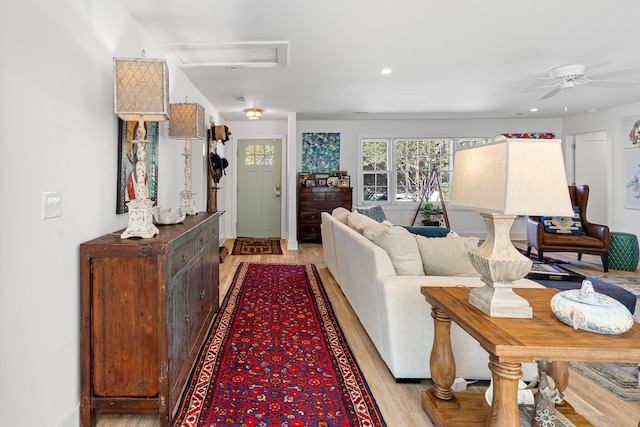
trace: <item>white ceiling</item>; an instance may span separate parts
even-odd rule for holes
[[[231,71],[224,67],[190,67],[183,70],[226,120],[243,120],[242,109],[254,107],[264,109],[264,119],[284,119],[287,112],[296,112],[298,119],[471,118],[562,117],[640,101],[640,83],[625,89],[585,85],[562,91],[552,98],[539,100],[550,89],[544,88],[522,93],[525,88],[550,83],[541,79],[554,67],[580,63],[586,66],[585,76],[593,79],[601,75],[609,79],[640,82],[640,1],[633,0],[324,0],[124,0],[123,4],[166,52],[177,43],[196,42],[288,42],[288,65],[281,67],[241,68]],[[385,77],[378,72],[387,66],[394,71]],[[233,96],[246,96],[246,102],[236,101]],[[540,108],[536,114],[528,111],[534,107]]]

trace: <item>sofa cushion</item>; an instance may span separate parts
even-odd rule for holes
[[[380,223],[387,219],[385,214],[381,206],[374,206],[372,207],[364,207],[360,208],[356,207],[355,211],[368,217],[375,220]]]
[[[450,231],[450,229],[442,227],[430,226],[403,226],[403,228],[407,229],[410,233],[420,235],[426,237],[445,237]]]
[[[376,226],[367,227],[364,231],[364,236],[371,241],[385,250],[389,257],[397,275],[417,275],[424,276],[422,261],[418,247],[413,235],[403,228],[398,226],[389,227],[377,223]]]
[[[358,233],[363,234],[366,229],[372,226],[381,226],[378,222],[364,215],[360,214],[356,212],[351,212],[347,218],[347,225],[351,228],[358,232]]]
[[[568,235],[566,234],[575,235],[585,235],[581,220],[580,210],[578,206],[574,206],[573,209],[574,213],[573,217],[549,216],[542,216],[541,220],[545,232],[550,233]]]
[[[352,212],[347,209],[343,207],[337,207],[332,211],[331,215],[339,221],[343,223],[343,224],[347,224],[347,218],[351,213]]]
[[[447,276],[479,276],[479,274],[475,269],[471,263],[468,256],[469,251],[478,247],[479,238],[475,237],[462,237],[451,231],[445,238],[430,238],[417,235],[414,236],[418,246],[420,253],[424,271],[426,275]]]

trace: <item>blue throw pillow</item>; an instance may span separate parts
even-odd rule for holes
[[[578,206],[573,206],[574,213],[574,217],[548,217],[542,216],[541,220],[545,232],[558,234],[579,235],[585,235],[585,233],[581,221],[580,211]]]
[[[446,237],[450,230],[451,229],[441,227],[431,226],[401,226],[413,234],[420,235],[426,237]]]
[[[381,223],[387,219],[385,214],[381,207],[382,206],[375,206],[368,208],[356,208],[357,212],[370,218],[376,221]]]

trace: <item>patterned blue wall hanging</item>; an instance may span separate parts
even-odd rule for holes
[[[302,156],[302,172],[306,173],[329,172],[340,169],[340,133],[302,133]]]

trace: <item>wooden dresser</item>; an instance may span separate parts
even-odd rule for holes
[[[120,239],[121,231],[106,235],[80,245],[81,303],[81,373],[80,426],[87,427],[93,425],[95,413],[159,414],[161,427],[169,426],[184,387],[219,305],[219,213],[202,213],[186,218],[182,224],[159,226],[160,234],[148,239]]]
[[[298,204],[297,208],[298,216],[298,242],[321,242],[321,232],[320,228],[321,220],[321,212],[329,212],[338,207],[343,207],[349,210],[352,208],[352,188],[348,187],[310,187],[298,186]]]

